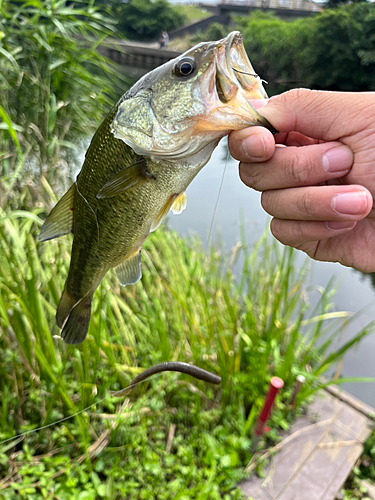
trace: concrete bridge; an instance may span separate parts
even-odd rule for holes
[[[230,14],[248,15],[251,11],[260,10],[264,12],[272,11],[279,17],[288,18],[305,17],[310,16],[322,11],[322,6],[313,1],[309,0],[222,0],[222,2],[217,5],[217,14],[222,17],[229,17]]]

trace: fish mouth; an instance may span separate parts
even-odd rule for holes
[[[247,55],[244,47],[241,32],[235,31],[219,42],[219,49],[216,59],[216,68],[215,83],[217,95],[221,102],[227,104],[233,104],[244,116],[250,115],[253,123],[255,118],[257,122],[270,130],[273,134],[277,133],[276,129],[264,118],[255,111],[249,101],[253,99],[268,99],[267,94],[263,87],[263,81],[255,72]]]
[[[228,103],[231,97],[231,92],[228,93],[228,79],[232,84],[232,86],[236,86],[242,89],[245,94],[247,99],[268,99],[267,94],[263,87],[261,78],[256,74],[250,62],[245,50],[241,33],[237,31],[233,31],[222,41],[225,49],[222,60],[224,71],[218,70],[217,78],[219,87],[222,87],[223,94]]]

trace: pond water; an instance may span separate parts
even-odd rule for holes
[[[187,207],[183,213],[177,216],[169,215],[169,225],[183,235],[197,233],[206,244],[225,167],[224,179],[212,230],[211,242],[215,243],[218,233],[228,252],[240,239],[240,220],[244,221],[247,242],[251,244],[259,238],[267,227],[270,218],[263,210],[260,204],[260,194],[246,187],[240,180],[238,174],[238,162],[229,156],[226,139],[219,144],[214,152],[210,161],[197,176],[187,190],[188,200]],[[369,278],[353,270],[334,263],[315,262],[311,260],[310,270],[306,285],[326,287],[331,278],[335,276],[338,289],[334,299],[335,309],[355,313],[363,312],[345,328],[333,348],[337,348],[357,333],[375,318],[375,293]],[[362,341],[360,345],[345,355],[341,371],[341,377],[375,377],[375,332]],[[375,383],[356,382],[343,384],[343,388],[371,406],[375,407]],[[124,68],[125,74],[135,81],[147,71],[143,69]],[[285,90],[269,85],[266,90],[269,96]],[[298,261],[302,264],[305,260],[305,254],[301,253]],[[334,376],[331,372],[326,376]]]
[[[203,169],[189,187],[187,191],[188,200],[187,207],[181,215],[169,217],[169,225],[183,235],[198,233],[206,243],[224,171],[225,170],[223,184],[213,225],[211,241],[214,243],[219,232],[222,241],[228,251],[240,240],[240,223],[241,217],[244,222],[248,243],[252,244],[258,239],[266,228],[270,219],[260,206],[260,194],[246,187],[240,180],[238,174],[238,163],[228,155],[226,141],[224,139],[215,151],[210,161]],[[334,299],[336,309],[355,312],[363,311],[360,316],[345,328],[335,347],[345,342],[373,319],[375,315],[375,294],[370,281],[361,274],[338,264],[315,262],[311,261],[311,267],[306,285],[325,286],[333,276],[337,278],[338,291]],[[358,348],[347,353],[344,359],[341,373],[342,377],[375,377],[375,332],[362,341]],[[348,383],[343,385],[345,389],[375,408],[375,383]],[[304,262],[304,254],[300,254],[299,262]]]

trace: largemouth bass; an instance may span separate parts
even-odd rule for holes
[[[62,328],[61,337],[69,344],[81,343],[85,338],[88,330],[93,293],[109,269],[114,266],[121,285],[135,284],[141,277],[141,248],[148,234],[156,229],[170,210],[179,214],[186,206],[186,188],[210,158],[220,139],[232,131],[255,125],[262,125],[275,132],[272,126],[249,104],[248,100],[267,97],[260,78],[255,74],[244,49],[240,32],[232,32],[223,40],[200,44],[142,77],[115,105],[96,132],[86,153],[85,160],[76,181],[53,209],[43,225],[39,238],[44,241],[72,232],[74,236],[69,273],[56,315],[57,325]]]

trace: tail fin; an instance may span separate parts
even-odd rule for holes
[[[80,343],[85,339],[88,330],[91,312],[91,307],[92,295],[88,295],[81,300],[72,308],[68,317],[63,327],[61,334],[62,337],[67,344],[76,344]]]

